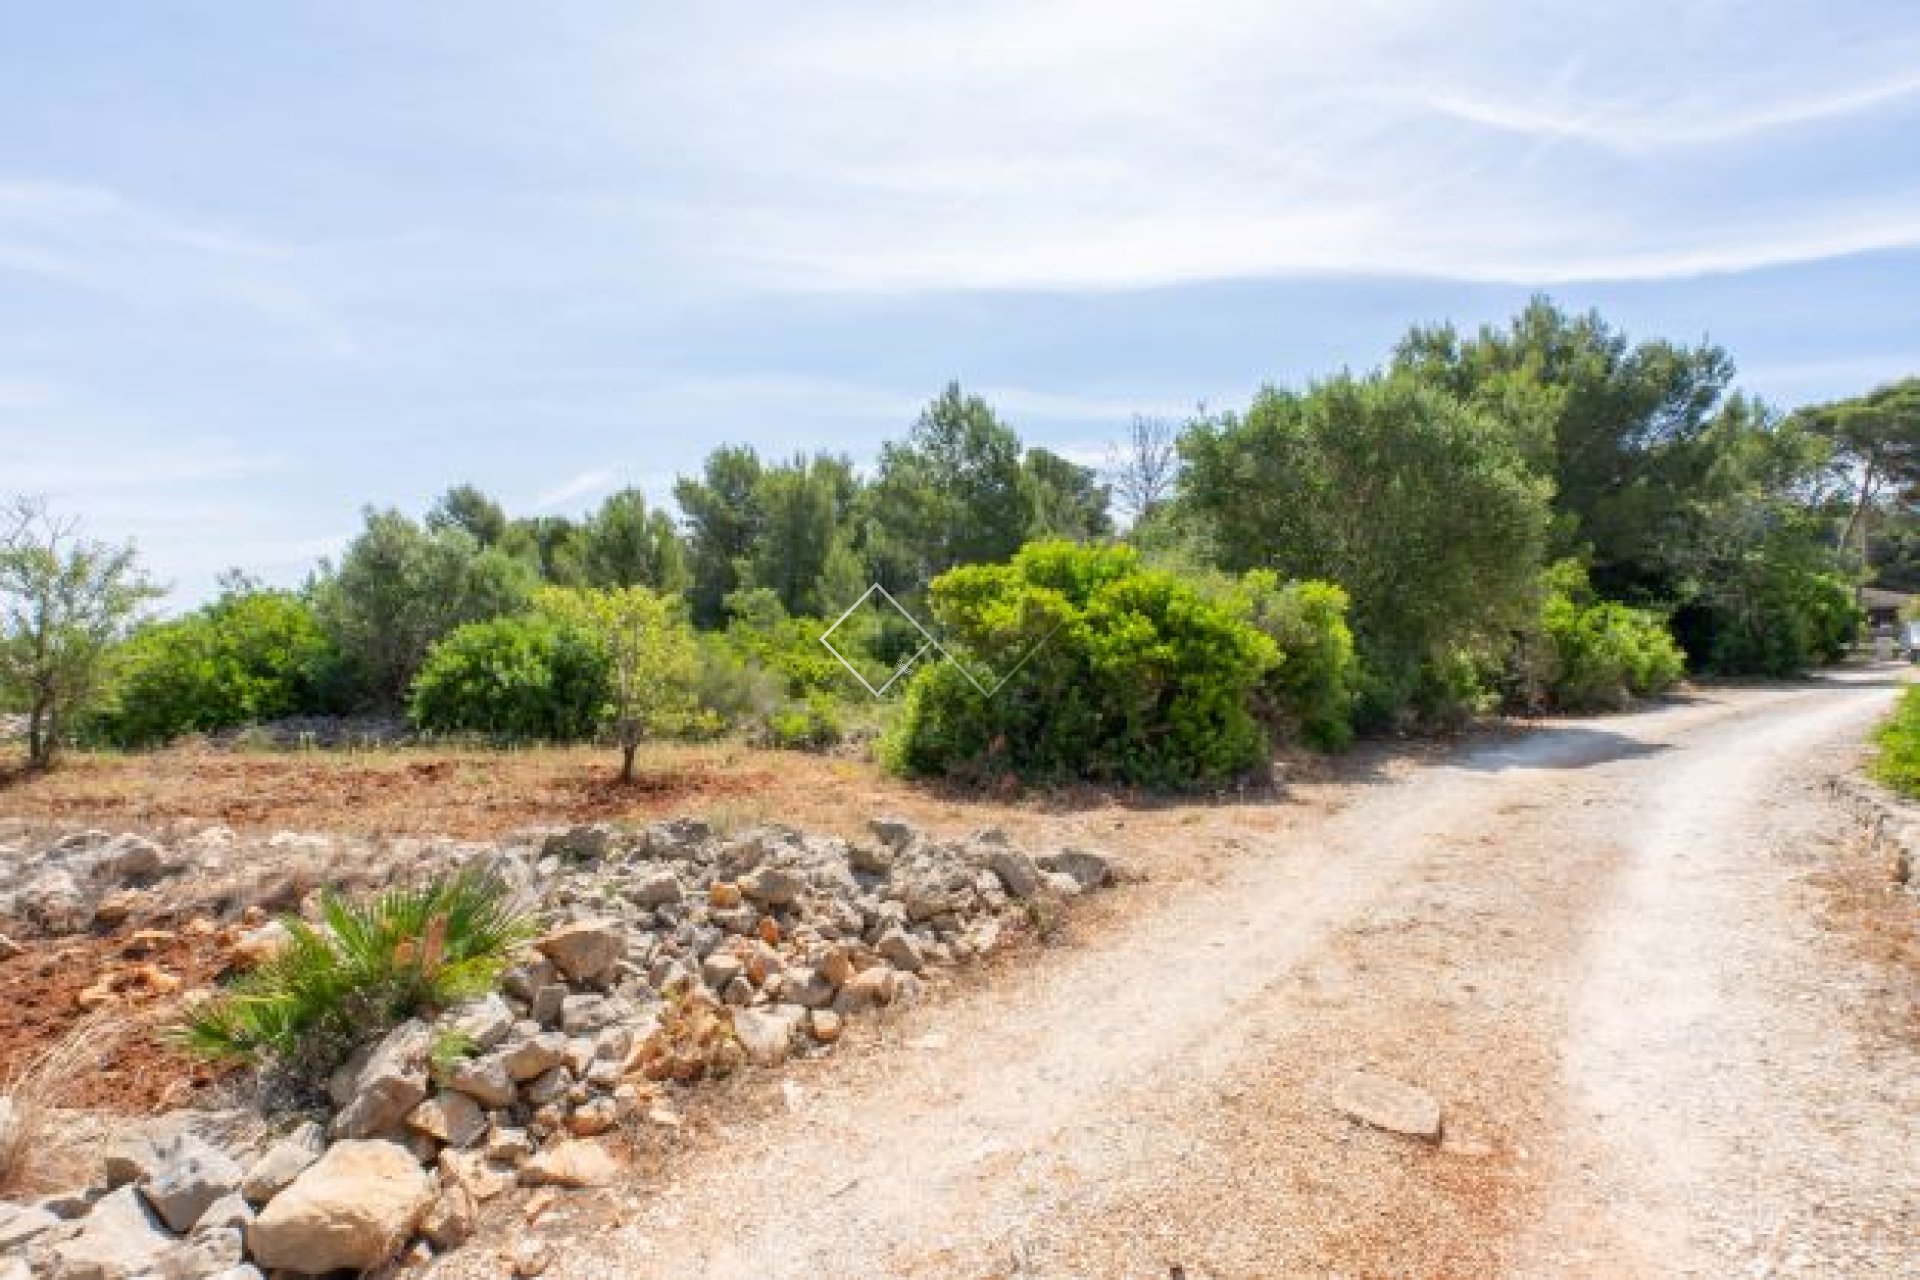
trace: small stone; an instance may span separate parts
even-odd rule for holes
[[[756,992],[754,985],[743,976],[732,979],[722,993],[723,1002],[731,1006],[744,1006],[751,1003]]]
[[[569,1115],[566,1128],[576,1137],[590,1137],[606,1132],[614,1127],[619,1117],[617,1105],[611,1096],[596,1096],[575,1108]]]
[[[618,1003],[598,994],[577,994],[565,996],[560,1013],[560,1026],[565,1033],[572,1036],[600,1030],[618,1021],[621,1009]]]
[[[530,1004],[529,1017],[544,1027],[553,1028],[560,1019],[565,1001],[569,994],[569,988],[563,983],[549,983],[538,987]]]
[[[123,1186],[100,1199],[74,1235],[54,1243],[50,1251],[53,1261],[52,1274],[64,1277],[96,1277],[115,1280],[154,1271],[174,1241],[150,1211],[144,1198],[131,1186]]]
[[[293,1182],[300,1173],[319,1159],[325,1148],[323,1131],[317,1123],[308,1121],[269,1148],[246,1172],[240,1184],[240,1193],[253,1204],[264,1204]]]
[[[723,881],[715,881],[708,889],[708,902],[711,907],[722,909],[738,908],[742,903],[743,895],[739,886],[733,882]]]
[[[512,1246],[510,1254],[510,1266],[513,1275],[530,1280],[543,1274],[551,1263],[552,1253],[551,1248],[545,1241],[532,1237],[523,1237]]]
[[[450,1146],[463,1149],[473,1146],[483,1138],[488,1128],[487,1117],[480,1104],[468,1094],[447,1088],[428,1099],[407,1116],[406,1123],[409,1128]]]
[[[869,821],[868,827],[873,836],[889,849],[897,851],[905,849],[917,837],[917,829],[906,820],[895,817],[878,817]]]
[[[642,875],[627,891],[627,897],[637,905],[650,908],[681,902],[685,896],[679,877],[671,870],[661,869]]]
[[[495,1128],[489,1137],[485,1149],[487,1159],[515,1165],[523,1162],[533,1153],[533,1147],[525,1130],[512,1127]]]
[[[504,1064],[509,1075],[516,1081],[532,1080],[565,1061],[567,1037],[560,1032],[545,1032],[509,1046],[502,1051]]]
[[[419,1225],[419,1232],[437,1249],[451,1249],[463,1243],[474,1233],[478,1219],[478,1204],[472,1192],[460,1182],[450,1180],[441,1190]]]
[[[821,972],[809,967],[798,967],[787,971],[782,975],[780,989],[782,1000],[805,1008],[823,1008],[831,1004],[835,996],[835,987]]]
[[[330,1131],[335,1137],[358,1138],[386,1135],[397,1132],[405,1116],[427,1096],[426,1060],[433,1038],[432,1030],[416,1019],[396,1027],[373,1048],[355,1075],[351,1063],[338,1074],[352,1079],[343,1089],[347,1098],[331,1123]]]
[[[1441,1109],[1437,1100],[1419,1088],[1391,1078],[1363,1072],[1350,1072],[1339,1081],[1334,1092],[1334,1105],[1348,1116],[1379,1129],[1429,1141],[1438,1141],[1442,1131]]]
[[[732,1019],[735,1037],[752,1061],[763,1066],[772,1066],[784,1061],[790,1051],[793,1023],[787,1016],[766,1010],[743,1008],[733,1010]]]
[[[743,974],[745,967],[744,962],[734,955],[717,952],[707,957],[702,966],[702,979],[709,988],[717,992],[724,991],[728,984]]]
[[[504,1053],[494,1053],[482,1058],[461,1061],[445,1074],[445,1086],[475,1099],[481,1106],[498,1109],[511,1105],[515,1096],[515,1082]]]
[[[1055,853],[1044,855],[1037,859],[1037,865],[1046,871],[1064,874],[1072,878],[1081,890],[1090,891],[1103,887],[1113,880],[1112,862],[1105,855],[1077,848],[1065,848]]]
[[[604,1147],[590,1139],[570,1139],[559,1142],[532,1156],[520,1166],[519,1179],[523,1185],[571,1188],[599,1187],[611,1184],[618,1177],[618,1165]]]
[[[248,1227],[255,1217],[254,1211],[238,1192],[223,1196],[212,1204],[193,1225],[192,1232],[197,1235],[216,1229],[231,1228],[243,1231]]]
[[[837,1042],[842,1032],[842,1020],[839,1015],[828,1009],[816,1009],[809,1012],[809,1030],[814,1039],[823,1044],[831,1044]]]
[[[844,1015],[858,1013],[892,1004],[898,993],[899,974],[887,965],[880,964],[861,971],[842,987],[833,1003],[834,1010]]]
[[[466,1038],[479,1051],[491,1050],[503,1042],[510,1033],[514,1019],[511,1011],[498,993],[490,994],[456,1007],[443,1020],[448,1028]]]
[[[188,1232],[213,1203],[237,1190],[244,1172],[230,1156],[191,1134],[181,1134],[162,1151],[166,1162],[140,1188],[153,1209],[174,1232]]]
[[[1024,899],[1034,896],[1040,889],[1040,871],[1032,858],[1022,851],[1008,847],[995,847],[987,857],[987,867],[1014,897]]]
[[[567,978],[575,982],[592,982],[611,976],[625,950],[625,929],[617,920],[587,919],[570,922],[552,931],[535,944],[538,950],[556,965]]]
[[[853,963],[845,947],[833,946],[822,954],[816,966],[816,970],[824,980],[836,988],[846,982],[854,973]]]
[[[793,872],[778,867],[764,866],[751,871],[737,882],[743,896],[764,908],[777,908],[792,905],[807,886],[805,880]]]
[[[564,1099],[574,1080],[564,1064],[552,1068],[525,1086],[522,1091],[523,1098],[530,1106],[541,1107]]]
[[[10,960],[24,954],[25,948],[4,933],[0,933],[0,961]]]
[[[910,972],[917,972],[924,966],[925,960],[920,946],[911,933],[898,926],[893,926],[882,935],[875,948],[880,957],[894,968]]]

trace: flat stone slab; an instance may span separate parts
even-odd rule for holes
[[[1392,1078],[1356,1071],[1347,1073],[1336,1085],[1333,1099],[1336,1107],[1346,1115],[1378,1129],[1437,1143],[1442,1130],[1441,1107],[1437,1100],[1421,1089]]]

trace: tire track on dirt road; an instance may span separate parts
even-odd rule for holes
[[[1594,1186],[1569,1173],[1596,1155],[1573,1121],[1562,1093],[1562,1051],[1587,1079],[1623,1047],[1599,1020],[1593,1041],[1568,1034],[1608,999],[1622,892],[1664,846],[1658,823],[1684,823],[1703,792],[1680,779],[1721,777],[1743,742],[1765,739],[1778,756],[1853,737],[1890,695],[1880,689],[1742,690],[1602,721],[1557,724],[1467,750],[1397,781],[1340,787],[1346,807],[1221,858],[1209,849],[1210,877],[1178,874],[1200,851],[1169,847],[1146,861],[1152,881],[1120,891],[1081,941],[909,1015],[882,1046],[797,1071],[796,1106],[733,1131],[725,1144],[672,1161],[663,1184],[633,1186],[626,1225],[557,1255],[551,1276],[1212,1276],[1547,1273],[1584,1247],[1603,1262],[1620,1243],[1618,1211],[1634,1211],[1633,1180]],[[1327,1105],[1328,1082],[1353,1065],[1388,1070],[1432,1089],[1448,1106],[1450,1140],[1437,1149],[1355,1127]],[[1770,756],[1747,772],[1740,795],[1765,795],[1782,762]],[[1753,829],[1715,812],[1697,819],[1735,834]],[[1552,1239],[1573,1218],[1606,1228]]]

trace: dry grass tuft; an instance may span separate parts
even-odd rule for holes
[[[10,1070],[0,1095],[0,1198],[14,1198],[45,1189],[46,1179],[58,1169],[65,1151],[56,1117],[70,1089],[84,1078],[100,1056],[122,1042],[142,1020],[118,1010],[102,1009],[75,1023],[60,1038]]]

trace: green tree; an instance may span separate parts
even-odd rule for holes
[[[586,584],[597,587],[645,586],[664,591],[679,591],[687,584],[683,545],[671,516],[664,511],[650,510],[643,491],[628,487],[609,496],[586,523],[583,533],[582,560]]]
[[[509,522],[500,504],[471,484],[454,487],[441,497],[428,512],[425,522],[429,530],[436,532],[454,527],[464,530],[482,547],[490,547],[499,543],[506,533]]]
[[[1232,572],[1271,568],[1283,578],[1331,580],[1350,593],[1355,636],[1375,682],[1373,712],[1393,712],[1413,694],[1423,673],[1436,671],[1465,651],[1492,652],[1527,611],[1548,525],[1548,485],[1527,467],[1518,439],[1505,425],[1422,380],[1404,376],[1339,376],[1298,393],[1268,387],[1244,414],[1197,419],[1183,437],[1182,503],[1208,526],[1216,556]]]
[[[1530,462],[1552,480],[1555,522],[1553,555],[1586,554],[1595,583],[1606,595],[1669,600],[1677,594],[1676,567],[1685,559],[1698,532],[1691,510],[1716,455],[1710,435],[1726,402],[1734,371],[1726,351],[1711,345],[1688,347],[1657,340],[1634,343],[1595,313],[1572,316],[1538,297],[1504,329],[1489,327],[1464,340],[1449,326],[1413,329],[1398,346],[1394,367],[1435,383],[1480,411],[1507,424]]]
[[[542,589],[536,599],[541,610],[575,629],[598,650],[607,672],[607,704],[603,719],[610,723],[622,753],[621,782],[632,782],[638,746],[650,736],[677,731],[686,725],[693,713],[699,660],[693,634],[682,615],[680,602],[640,587],[604,589]]]
[[[323,562],[313,593],[318,619],[353,669],[365,695],[380,706],[398,706],[432,645],[458,625],[520,610],[537,583],[530,565],[499,547],[483,549],[466,529],[450,527],[429,531],[397,511],[366,510],[364,530],[345,551],[337,568]]]
[[[867,584],[861,582],[846,596],[849,557],[857,563],[851,544],[851,511],[859,488],[849,460],[824,454],[765,469],[751,491],[756,516],[752,544],[740,563],[742,585],[771,589],[789,613],[807,615],[834,612],[852,603]],[[864,577],[854,566],[852,578]]]
[[[577,586],[586,583],[584,532],[580,523],[566,516],[537,516],[518,518],[510,522],[500,544],[504,551],[529,565],[541,582],[560,586]]]
[[[919,416],[906,441],[883,445],[876,481],[870,492],[871,558],[889,588],[916,590],[944,571],[962,564],[1004,562],[1026,541],[1034,525],[1033,497],[1023,469],[1021,440],[980,397],[965,394],[954,382]]]
[[[1810,407],[1796,415],[1799,423],[1832,443],[1835,460],[1847,474],[1852,500],[1840,542],[1843,547],[1857,546],[1863,569],[1872,570],[1870,532],[1874,514],[1889,504],[1910,515],[1916,486],[1920,486],[1920,378],[1910,378],[1880,387],[1865,395]]]
[[[1063,538],[1074,541],[1088,541],[1110,537],[1115,529],[1109,510],[1110,488],[1100,483],[1096,472],[1041,447],[1029,448],[1022,463],[1032,510],[1031,536],[1038,538]]]
[[[757,454],[748,446],[725,446],[708,454],[701,477],[681,477],[676,483],[673,494],[688,524],[690,585],[688,595],[694,622],[701,627],[717,627],[725,620],[725,598],[740,586],[740,565],[752,552],[761,527],[761,514],[753,494],[764,470]]]
[[[20,499],[0,516],[0,699],[25,708],[28,722],[28,764],[35,768],[50,768],[56,762],[66,730],[92,707],[103,691],[110,652],[124,637],[143,607],[162,593],[143,576],[132,544],[116,546],[79,536],[78,520],[54,515],[38,500]]]

